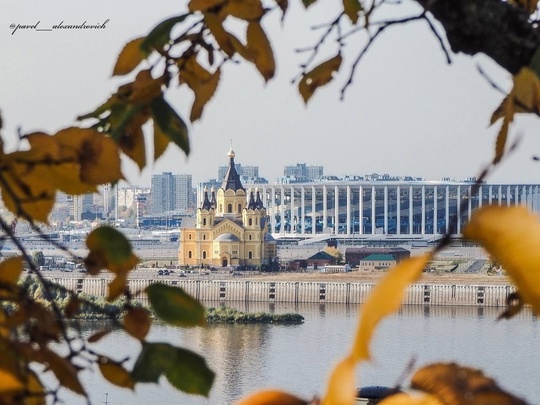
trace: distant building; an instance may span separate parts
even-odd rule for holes
[[[173,211],[184,212],[192,206],[193,197],[192,182],[192,176],[188,174],[180,174],[174,175],[170,172],[165,172],[160,175],[153,175],[151,179],[151,188],[150,192],[151,200],[151,214],[158,214]]]
[[[393,248],[377,247],[361,247],[357,248],[347,248],[345,251],[345,262],[353,266],[359,265],[360,262],[367,257],[375,255],[382,255],[391,256],[395,262],[399,262],[405,259],[410,258],[410,251],[406,249],[398,247]]]
[[[323,166],[309,166],[304,163],[298,163],[294,166],[284,166],[284,177],[287,178],[296,179],[300,181],[311,181],[322,178],[324,174]]]
[[[359,266],[361,271],[385,271],[390,268],[395,266],[397,262],[393,255],[385,254],[372,254],[360,260]]]
[[[236,171],[240,177],[255,178],[259,178],[259,166],[242,166],[240,163],[236,163],[235,166]],[[225,176],[230,166],[220,166],[218,169],[218,179],[223,179]]]
[[[242,183],[234,162],[235,152],[231,149],[228,154],[229,162],[228,169],[219,188],[215,191],[205,190],[202,203],[197,210],[197,216],[190,222],[187,218],[182,224],[180,237],[179,258],[180,264],[198,266],[204,265],[215,266],[259,266],[267,263],[276,256],[276,241],[269,235],[266,211],[258,191],[247,192]]]

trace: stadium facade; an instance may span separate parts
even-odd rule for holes
[[[431,236],[432,240],[446,232],[452,222],[458,219],[453,235],[459,237],[473,210],[486,204],[505,205],[523,205],[535,212],[540,211],[540,184],[483,184],[479,186],[478,194],[473,195],[474,182],[413,180],[411,181],[328,181],[287,184],[268,184],[252,185],[253,189],[258,189],[266,207],[272,233],[275,238],[322,238],[329,235],[340,238],[377,239],[417,239]]]

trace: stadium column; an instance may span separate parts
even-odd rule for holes
[[[396,234],[399,235],[401,234],[401,194],[400,185],[397,185],[396,192]]]
[[[291,185],[290,190],[291,195],[290,198],[290,207],[289,222],[290,220],[289,229],[289,233],[294,234],[296,233],[296,225],[297,219],[295,207],[294,193],[295,193],[294,185]]]
[[[461,187],[459,184],[457,187],[456,199],[457,201],[457,226],[456,231],[458,235],[461,235]]]
[[[410,186],[409,187],[409,234],[413,234],[413,216],[414,212],[413,201],[413,189],[412,185]]]
[[[327,227],[327,186],[325,185],[323,185],[323,217],[322,219],[323,223],[322,227],[323,233]]]
[[[371,232],[373,234],[375,234],[376,228],[376,199],[375,201],[376,193],[375,186],[372,186],[371,205],[371,225],[372,223]]]
[[[359,234],[363,235],[363,220],[364,216],[363,209],[363,187],[361,184],[359,187]]]
[[[493,191],[492,188],[494,188],[490,185],[488,189],[488,198],[489,204],[492,204],[493,193],[491,192]]]
[[[271,189],[271,208],[272,206],[271,213],[270,221],[271,225],[271,233],[275,233],[276,207],[275,203],[276,201],[276,191],[275,186],[272,186]]]
[[[483,203],[483,192],[482,185],[480,185],[478,189],[478,194],[477,192],[478,198],[478,207],[482,207]]]
[[[438,233],[438,188],[436,184],[433,188],[433,225],[432,234],[435,234],[434,235]]]
[[[300,218],[301,234],[305,234],[305,190],[303,185],[299,187],[301,187],[301,199],[300,214]]]
[[[334,201],[335,199],[334,208],[334,234],[338,235],[339,231],[339,189],[337,185],[335,186],[335,190]]]
[[[472,191],[471,187],[473,186],[469,185],[467,190],[468,202],[468,206],[467,221],[470,221],[472,208],[472,197],[473,199]]]
[[[347,215],[346,234],[349,236],[351,233],[351,188],[348,184],[346,189],[347,193],[346,208]]]
[[[449,228],[450,209],[449,192],[449,185],[446,185],[445,190],[445,232],[448,232]]]
[[[281,186],[280,195],[280,230],[279,234],[283,234],[284,230],[285,212],[285,191],[283,186]]]
[[[316,231],[316,219],[317,215],[316,214],[316,193],[315,186],[312,186],[312,197],[311,195],[312,203],[312,234],[315,235]]]
[[[386,184],[384,187],[384,198],[383,202],[384,206],[383,210],[384,212],[384,234],[388,234],[388,187]]]
[[[421,211],[422,209],[421,216],[421,233],[423,236],[426,232],[425,233],[426,217],[426,206],[425,202],[426,198],[425,189],[425,185],[422,185],[421,192]]]

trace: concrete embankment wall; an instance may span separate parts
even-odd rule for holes
[[[199,300],[229,302],[241,301],[254,302],[329,303],[361,304],[365,302],[369,294],[376,285],[371,283],[306,282],[239,281],[203,280],[184,280],[160,279],[162,283],[181,287],[188,293]],[[514,291],[515,287],[500,285],[454,285],[416,284],[408,287],[403,303],[407,305],[433,305],[437,306],[454,305],[495,307],[505,306],[508,295]],[[60,284],[72,290],[98,296],[106,295],[109,278],[88,278],[50,278],[50,280]],[[130,279],[129,284],[130,292],[135,293],[144,290],[147,286],[156,281],[149,279]]]

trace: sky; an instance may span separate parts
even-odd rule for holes
[[[336,0],[320,1],[305,12],[299,0],[292,0],[283,26],[277,12],[264,25],[271,39],[277,62],[276,77],[266,84],[253,66],[244,63],[225,67],[217,93],[206,107],[201,121],[189,125],[192,153],[188,156],[171,146],[163,158],[141,173],[131,162],[125,162],[124,169],[129,185],[149,186],[151,174],[166,171],[181,174],[192,174],[194,183],[217,177],[217,167],[227,164],[227,153],[232,142],[238,164],[260,166],[260,175],[272,181],[283,174],[283,166],[299,163],[324,166],[326,175],[361,175],[373,173],[421,177],[427,180],[440,180],[443,176],[459,180],[476,176],[492,157],[498,125],[488,127],[491,114],[503,98],[476,70],[479,65],[504,89],[511,88],[511,77],[483,55],[475,57],[452,55],[452,64],[448,64],[438,41],[423,21],[392,27],[377,39],[360,63],[344,100],[340,101],[340,90],[347,79],[351,63],[358,53],[360,38],[345,47],[343,68],[331,84],[318,90],[306,107],[292,81],[307,56],[293,50],[314,45],[321,33],[309,27],[326,22],[336,16]],[[128,40],[144,35],[162,19],[183,13],[187,1],[99,0],[91,2],[84,0],[3,0],[0,9],[0,107],[4,123],[3,134],[8,151],[24,146],[17,141],[17,127],[26,133],[38,130],[53,133],[65,127],[77,124],[75,117],[94,109],[129,78],[113,78],[111,74],[117,55]],[[538,183],[540,164],[533,161],[532,156],[540,154],[539,119],[524,117],[517,120],[511,131],[513,137],[520,133],[523,138],[517,151],[500,165],[489,178],[489,182]],[[18,30],[12,34],[11,24],[36,24],[45,28],[57,24],[102,23],[109,20],[103,30]],[[185,90],[173,87],[166,98],[187,119],[193,97]],[[419,11],[414,1],[404,1],[389,12],[404,15],[415,15]],[[334,56],[336,48],[330,43],[318,61]]]

